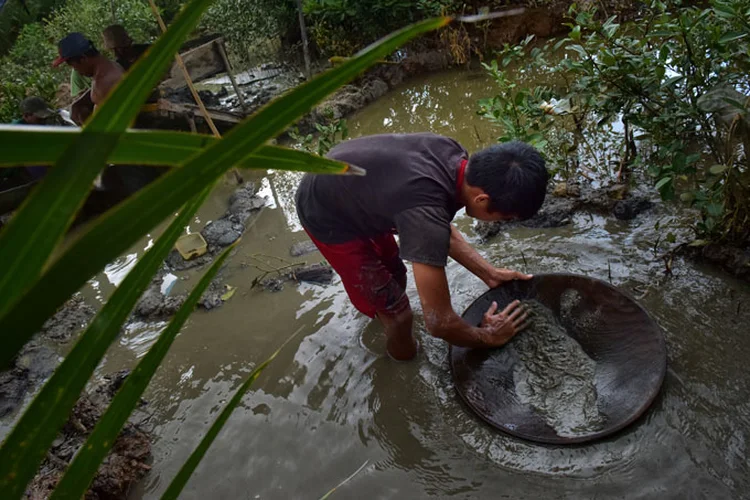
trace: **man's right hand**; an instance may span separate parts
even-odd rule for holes
[[[487,332],[484,340],[488,347],[498,347],[503,345],[512,339],[512,337],[529,326],[528,320],[528,313],[518,299],[511,303],[501,312],[497,312],[498,307],[497,302],[493,301],[490,307],[484,315],[480,327]]]

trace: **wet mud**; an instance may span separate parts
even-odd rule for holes
[[[508,345],[518,359],[513,374],[516,393],[520,401],[533,407],[561,437],[574,437],[600,430],[604,422],[597,405],[597,394],[594,380],[596,369],[596,364],[558,321],[552,311],[533,299],[522,303],[531,312],[532,323],[529,328],[515,337]]]
[[[75,454],[82,445],[127,375],[125,371],[108,378],[89,393],[85,393],[76,404],[68,420],[57,437],[39,471],[30,484],[26,493],[26,499],[47,499]],[[102,463],[85,496],[87,500],[110,499],[126,499],[132,484],[141,478],[150,470],[151,446],[151,439],[148,433],[141,429],[141,425],[134,423],[133,418],[143,421],[147,418],[142,411],[137,410],[117,438],[111,451]]]
[[[51,374],[62,359],[52,346],[69,342],[76,335],[84,329],[95,315],[94,308],[85,303],[81,297],[76,296],[71,299],[51,318],[45,322],[41,330],[23,348],[13,362],[12,366],[7,370],[0,372],[0,418],[13,414],[24,402],[28,395],[36,391]]]
[[[742,248],[737,246],[714,243],[699,247],[683,247],[683,253],[695,260],[709,263],[719,267],[725,271],[743,280],[750,282],[750,246]]]
[[[482,239],[487,240],[503,231],[519,227],[534,228],[539,229],[560,227],[570,224],[574,214],[582,212],[594,213],[614,218],[620,220],[632,220],[656,206],[647,195],[636,193],[631,193],[622,185],[616,185],[597,189],[587,184],[561,183],[555,186],[551,186],[543,204],[538,213],[526,221],[494,222],[478,221],[475,225],[475,231]]]

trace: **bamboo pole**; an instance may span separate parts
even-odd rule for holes
[[[207,110],[194,85],[187,69],[181,56],[178,51],[174,56],[177,64],[183,74],[183,76],[200,111],[212,132],[215,137],[220,138],[221,135]],[[166,32],[167,28],[153,0],[148,0],[151,9],[158,23],[162,33]],[[235,179],[241,185],[244,181],[236,168],[232,168]]]
[[[217,43],[219,51],[226,69],[228,76],[239,101],[239,103],[244,112],[247,112],[245,101],[241,91],[238,86],[236,82],[235,78],[231,70],[231,66],[226,53],[224,47],[223,43]]]

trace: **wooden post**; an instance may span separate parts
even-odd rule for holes
[[[302,41],[306,75],[307,79],[310,79],[311,75],[311,65],[309,52],[307,35],[305,22],[304,17],[302,4],[302,0],[297,0],[298,14],[300,28]]]
[[[233,74],[231,70],[231,66],[225,51],[224,47],[223,42],[216,41],[218,48],[226,69],[228,75],[231,83],[236,94],[238,98],[240,106],[245,112],[247,111],[245,102],[241,91],[237,84]]]
[[[175,59],[179,67],[195,101],[199,108],[201,113],[215,137],[220,138],[221,136],[212,119],[205,107],[194,85],[182,58],[178,51],[175,55]],[[167,31],[166,26],[153,0],[148,0],[152,11],[156,18],[162,32],[163,33]],[[237,169],[232,169],[236,181],[241,185],[244,181]]]

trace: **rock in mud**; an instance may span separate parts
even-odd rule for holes
[[[607,216],[611,215],[620,220],[631,220],[654,206],[653,202],[644,196],[632,195],[628,197],[623,185],[616,185],[601,189],[594,189],[587,185],[580,185],[572,183],[560,183],[550,187],[541,209],[531,218],[525,221],[495,222],[478,221],[474,227],[475,233],[485,241],[503,231],[519,227],[525,227],[539,229],[560,227],[570,223],[574,214],[580,212],[596,213]]]
[[[653,202],[644,198],[631,198],[633,199],[621,200],[616,202],[613,209],[614,216],[619,220],[630,220],[634,219],[643,212],[648,210],[653,207]]]
[[[364,85],[362,92],[366,103],[370,103],[377,100],[384,95],[389,91],[389,87],[386,82],[379,78],[373,78]]]
[[[295,257],[299,257],[318,251],[318,249],[315,245],[311,240],[306,240],[300,242],[294,243],[290,248],[289,252],[290,256]]]
[[[718,266],[733,275],[746,281],[750,281],[750,247],[743,248],[735,246],[716,243],[711,243],[707,245],[698,247],[684,247],[687,255],[697,260],[701,260]]]
[[[90,321],[94,316],[96,312],[94,308],[85,303],[81,297],[77,296],[71,299],[63,305],[57,313],[45,322],[41,330],[42,334],[57,341],[64,342],[68,341],[74,334],[82,330]]]
[[[83,443],[99,419],[116,389],[107,387],[114,383],[122,383],[122,377],[113,377],[110,381],[100,384],[92,393],[108,395],[99,402],[92,394],[84,394],[76,404],[68,420],[53,444],[52,448],[26,492],[26,499],[43,499],[48,498],[72,458]],[[151,468],[147,463],[151,456],[151,441],[149,435],[130,422],[125,426],[116,440],[112,449],[101,465],[85,497],[89,499],[126,499],[131,485],[143,476]]]
[[[134,311],[134,316],[140,319],[149,320],[160,320],[173,316],[182,305],[186,299],[186,295],[166,296],[160,292],[160,284],[156,286],[150,286],[138,302]]]
[[[557,320],[552,311],[536,301],[525,301],[524,305],[532,312],[532,325],[525,331],[515,337],[508,345],[518,360],[514,367],[514,385],[520,401],[534,408],[556,432],[560,437],[572,437],[600,430],[604,420],[598,409],[595,379],[596,363],[590,358]]]
[[[236,189],[230,198],[229,203],[229,208],[224,216],[235,216],[240,223],[244,223],[254,211],[258,210],[266,204],[265,198],[256,195],[254,184],[247,182]]]
[[[243,233],[245,228],[243,224],[233,222],[227,218],[214,221],[208,224],[201,232],[204,238],[210,247],[222,248],[230,245],[240,238]]]
[[[564,226],[571,222],[571,218],[575,212],[576,204],[575,200],[564,198],[557,198],[548,196],[539,212],[529,219],[524,221],[503,222],[499,221],[493,222],[477,221],[474,226],[474,232],[484,240],[486,240],[498,234],[502,231],[512,229],[518,227],[541,228],[551,228]]]

